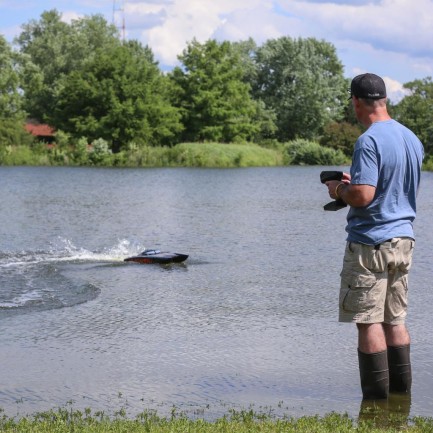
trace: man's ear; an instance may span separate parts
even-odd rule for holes
[[[360,106],[361,108],[362,103],[361,99],[355,96],[353,98],[353,103],[355,110],[359,108]]]

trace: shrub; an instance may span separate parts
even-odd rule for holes
[[[89,160],[95,165],[104,165],[109,163],[110,157],[112,153],[111,149],[110,149],[107,141],[102,138],[97,138],[92,144],[92,150],[89,154]]]
[[[31,148],[27,146],[7,146],[0,149],[0,164],[10,166],[18,166],[23,165],[34,166],[38,165],[41,166],[46,165],[50,165],[49,158],[47,153],[42,153],[38,151],[40,149]]]
[[[67,133],[61,130],[57,130],[55,134],[55,141],[58,147],[62,148],[66,148],[70,143],[70,134]]]
[[[357,139],[362,132],[361,127],[345,122],[338,123],[334,122],[329,124],[324,128],[324,132],[320,140],[320,145],[337,150],[341,150],[346,156],[352,156],[354,145]]]
[[[302,139],[298,139],[289,142],[284,145],[283,152],[284,165],[344,165],[348,163],[348,158],[344,155],[342,151],[321,146],[319,143]]]
[[[81,137],[78,141],[75,146],[75,148],[72,153],[72,157],[75,164],[80,165],[86,165],[88,162],[88,139],[85,137]]]
[[[23,121],[19,119],[0,118],[0,149],[7,146],[12,146],[25,145],[30,146],[34,140],[32,135],[26,131],[23,125]]]

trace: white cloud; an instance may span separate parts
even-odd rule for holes
[[[300,17],[301,34],[327,40],[335,46],[340,59],[342,59],[346,68],[346,73],[349,77],[354,75],[353,70],[357,68],[377,73],[383,76],[387,74],[403,83],[418,77],[433,75],[433,0],[380,0],[364,2],[343,1],[297,0],[276,0],[286,15]]]
[[[385,0],[360,6],[349,2],[345,4],[325,3],[318,4],[299,0],[280,0],[280,4],[287,13],[302,16],[305,28],[313,28],[318,34],[334,40],[347,39],[366,42],[377,48],[383,48],[397,52],[410,52],[416,55],[433,55],[433,46],[431,42],[433,34],[433,2],[429,0]]]
[[[287,18],[276,15],[270,2],[260,2],[246,10],[235,10],[226,14],[225,22],[214,32],[213,36],[219,40],[226,40],[235,41],[246,40],[250,38],[254,39],[256,43],[260,44],[269,39],[279,38],[285,34],[284,30],[288,24]],[[254,28],[254,32],[250,31]]]
[[[386,76],[383,77],[386,86],[388,98],[394,103],[397,103],[406,96],[410,94],[410,92],[408,89],[404,89],[402,84],[401,83]]]
[[[235,2],[231,0],[212,1],[208,0],[175,0],[169,3],[160,4],[144,2],[135,2],[125,7],[128,23],[131,18],[134,28],[138,16],[145,24],[158,16],[158,22],[153,26],[142,31],[140,38],[145,44],[149,45],[160,60],[166,64],[174,64],[178,55],[185,49],[187,42],[195,38],[201,42],[214,38],[218,35],[222,39],[237,40],[252,37],[257,38],[256,31],[260,29],[260,20],[261,14],[256,12],[258,8],[263,11],[271,10],[272,4],[271,0],[239,0]],[[267,33],[272,37],[278,34],[268,22],[263,33]],[[253,21],[258,25],[252,28],[247,25]]]
[[[153,13],[157,13],[164,16],[161,24],[154,27],[143,32],[143,36],[147,43],[159,56],[163,62],[169,64],[175,62],[177,54],[180,54],[185,47],[187,41],[191,40],[195,37],[200,40],[207,40],[212,34],[213,30],[219,26],[222,22],[215,7],[199,0],[188,1],[186,0],[178,0],[171,5],[163,5],[157,10],[153,7],[149,9],[146,5],[142,10],[142,4],[136,6],[146,14]]]
[[[70,23],[74,20],[76,20],[83,17],[83,15],[81,15],[73,11],[69,11],[65,12],[62,12],[61,14],[61,18],[63,22]]]
[[[132,32],[131,37],[137,39],[143,39],[142,34],[143,30],[146,30],[157,27],[163,24],[166,17],[166,12],[162,4],[156,4],[148,3],[144,4],[140,3],[131,3],[127,2],[125,6],[124,13],[126,17],[126,21],[128,33]],[[120,15],[118,12],[115,19],[120,20]],[[139,34],[135,35],[136,31]]]

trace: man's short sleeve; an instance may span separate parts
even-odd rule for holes
[[[371,139],[369,141],[368,137],[361,136],[356,143],[352,161],[351,172],[351,183],[359,185],[370,185],[376,187],[378,180],[378,167],[377,154],[374,143]]]

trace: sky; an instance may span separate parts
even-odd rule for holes
[[[293,38],[314,38],[329,42],[335,47],[337,55],[344,67],[344,77],[351,78],[363,72],[372,72],[382,76],[387,86],[388,95],[392,102],[398,102],[405,94],[402,84],[415,80],[433,76],[433,0],[204,0],[0,0],[0,32],[10,43],[21,31],[21,26],[32,20],[38,20],[44,11],[55,9],[62,14],[62,19],[67,22],[85,16],[100,14],[110,23],[115,24],[126,39],[135,39],[151,48],[161,67],[165,70],[178,64],[177,57],[194,37],[201,43],[210,39],[236,41],[252,38],[259,46],[267,40],[285,36]]]

